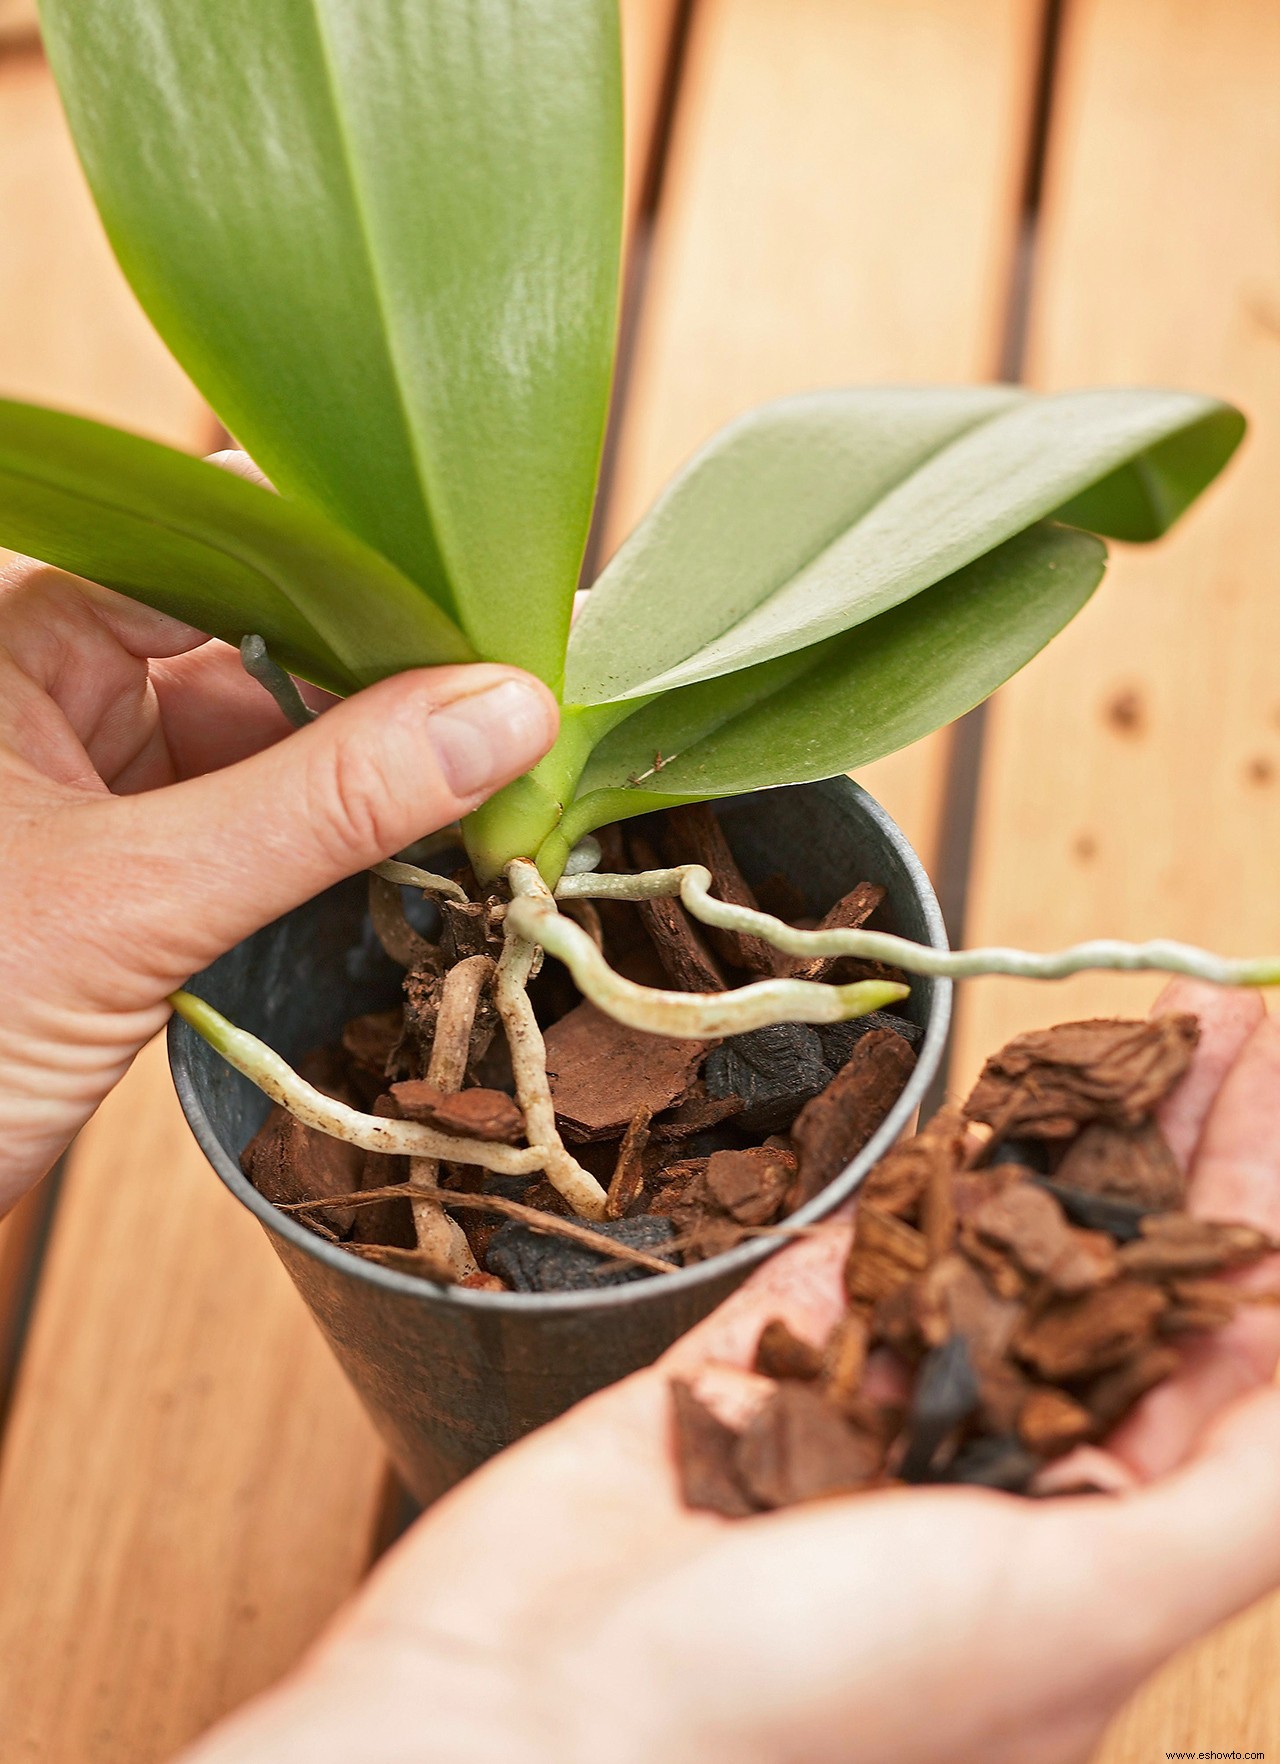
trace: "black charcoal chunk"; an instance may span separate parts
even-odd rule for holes
[[[1130,1202],[1068,1186],[1037,1176],[1036,1182],[1056,1199],[1072,1224],[1082,1228],[1105,1232],[1118,1242],[1133,1241],[1141,1235],[1141,1221],[1153,1210]]]
[[[1015,1493],[1022,1492],[1040,1467],[1040,1460],[1025,1448],[1016,1436],[990,1435],[968,1440],[953,1458],[942,1479],[948,1482],[991,1488]]]
[[[987,1161],[990,1166],[1015,1165],[1039,1174],[1046,1174],[1049,1168],[1048,1147],[1043,1140],[1011,1137],[999,1140],[992,1149]]]
[[[914,1050],[923,1038],[923,1027],[911,1020],[887,1011],[873,1011],[861,1017],[821,1026],[817,1030],[826,1063],[835,1073],[848,1061],[857,1043],[868,1031],[887,1028],[905,1039]]]
[[[908,1445],[898,1472],[904,1482],[924,1482],[946,1467],[939,1462],[943,1447],[974,1411],[979,1399],[979,1384],[964,1337],[956,1335],[928,1353],[920,1365],[907,1422]]]
[[[743,1100],[743,1109],[734,1119],[734,1126],[759,1135],[787,1130],[804,1103],[827,1087],[834,1074],[824,1062],[821,1041],[811,1025],[782,1022],[728,1038],[708,1055],[702,1072],[707,1091],[714,1098],[737,1096]]]
[[[518,1292],[594,1291],[602,1287],[650,1277],[650,1271],[633,1264],[611,1259],[573,1241],[537,1231],[516,1220],[508,1220],[492,1235],[485,1258],[487,1271],[499,1276]],[[660,1255],[676,1232],[670,1218],[642,1215],[615,1221],[593,1222],[590,1229],[633,1248]]]

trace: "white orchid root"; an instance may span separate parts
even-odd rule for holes
[[[525,1117],[527,1141],[541,1154],[547,1178],[580,1217],[601,1221],[606,1216],[606,1193],[594,1176],[580,1166],[564,1146],[555,1123],[555,1110],[547,1075],[544,1042],[526,988],[539,952],[538,943],[522,935],[509,909],[504,927],[504,949],[498,965],[495,996],[509,1045],[518,1100]],[[520,881],[540,906],[558,918],[554,901],[534,866],[530,863],[522,868]],[[586,933],[575,926],[574,931],[594,951],[595,947]]]
[[[1166,971],[1225,985],[1280,985],[1280,958],[1230,960],[1170,939],[1134,944],[1104,938],[1043,955],[1012,949],[939,950],[887,933],[855,929],[799,930],[770,915],[712,897],[710,871],[698,864],[625,875],[597,873],[570,865],[553,896],[532,861],[519,858],[507,867],[512,900],[505,910],[504,945],[494,981],[496,1003],[506,1032],[528,1145],[513,1147],[459,1137],[416,1123],[363,1114],[314,1089],[271,1049],[189,992],[173,994],[174,1009],[231,1064],[306,1125],[372,1151],[409,1156],[413,1181],[427,1191],[413,1203],[421,1247],[471,1272],[470,1249],[462,1256],[433,1177],[441,1159],[508,1175],[544,1174],[582,1219],[604,1219],[607,1193],[567,1150],[557,1130],[542,1037],[526,989],[544,950],[564,961],[583,994],[615,1019],[651,1033],[688,1039],[713,1039],[784,1021],[831,1023],[868,1013],[905,997],[908,987],[880,979],[838,985],[783,978],[764,980],[727,992],[694,994],[642,987],[611,970],[592,935],[559,910],[556,901],[638,900],[677,895],[692,916],[708,925],[755,936],[796,957],[844,956],[884,963],[915,975],[955,979],[992,974],[1053,980],[1088,969]],[[442,1089],[460,1086],[479,987],[473,958],[449,971],[428,1077]],[[457,884],[412,866],[390,861],[375,872],[389,882],[410,884],[445,898],[466,898]]]
[[[458,963],[444,975],[426,1080],[441,1092],[452,1093],[461,1089],[465,1075],[476,1012],[484,988],[494,974],[494,965],[489,957],[477,954]],[[439,1199],[414,1196],[412,1206],[418,1248],[460,1281],[480,1271],[462,1227],[449,1215]],[[410,1188],[436,1189],[439,1173],[439,1159],[429,1157],[411,1157],[409,1167]]]
[[[1043,954],[996,946],[957,951],[937,949],[889,933],[848,929],[803,931],[758,910],[723,902],[710,895],[711,873],[702,865],[693,864],[638,874],[579,874],[563,878],[556,898],[634,900],[677,895],[691,915],[709,925],[760,937],[786,953],[801,957],[842,956],[885,963],[919,976],[954,979],[996,975],[1051,981],[1085,971],[1157,971],[1188,976],[1223,986],[1264,986],[1280,984],[1280,957],[1226,959],[1192,945],[1165,939],[1137,943],[1100,938]]]

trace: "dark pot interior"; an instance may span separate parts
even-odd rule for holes
[[[238,1157],[269,1111],[267,1099],[176,1017],[170,1028],[170,1054],[177,1090],[192,1130],[223,1182],[257,1215],[384,1437],[398,1469],[417,1498],[426,1503],[497,1451],[591,1393],[649,1363],[728,1295],[776,1245],[760,1239],[690,1269],[589,1294],[496,1294],[443,1287],[357,1259],[275,1210],[242,1175]],[[397,1003],[402,973],[383,955],[367,919],[365,879],[356,876],[247,939],[200,975],[191,989],[292,1061],[338,1036],[349,1017]],[[799,888],[816,915],[864,878],[886,886],[885,921],[903,935],[944,948],[945,930],[932,888],[912,849],[880,806],[853,782],[842,779],[726,800],[717,809],[741,869],[755,883],[780,872]],[[901,1009],[926,1028],[916,1068],[904,1092],[869,1144],[836,1181],[793,1217],[801,1223],[824,1216],[848,1198],[868,1169],[909,1124],[940,1063],[948,1029],[950,984],[921,980]]]

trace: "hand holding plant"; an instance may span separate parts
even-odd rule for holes
[[[427,829],[450,821],[535,759],[554,739],[555,707],[544,687],[513,668],[489,666],[412,671],[353,698],[297,735],[241,667],[237,652],[168,617],[55,571],[18,564],[0,583],[0,886],[9,936],[0,951],[0,1213],[43,1174],[168,1015],[166,996],[181,979],[278,914]]]

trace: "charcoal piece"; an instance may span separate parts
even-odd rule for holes
[[[1140,1235],[1141,1222],[1149,1210],[1133,1203],[1079,1190],[1041,1176],[1032,1179],[1056,1200],[1072,1223],[1085,1229],[1105,1232],[1118,1243],[1131,1241]]]
[[[697,1136],[708,1134],[711,1130],[740,1115],[743,1101],[736,1096],[714,1097],[707,1095],[700,1081],[676,1108],[666,1111],[651,1123],[651,1136],[655,1142],[666,1143],[690,1140]],[[722,1149],[718,1144],[711,1149]]]
[[[960,1448],[941,1478],[944,1482],[982,1487],[1013,1493],[1023,1492],[1040,1466],[1040,1460],[1013,1435],[985,1435],[968,1440]]]
[[[759,1510],[742,1488],[734,1472],[734,1453],[738,1436],[696,1397],[689,1384],[675,1379],[671,1383],[673,1441],[676,1470],[685,1504],[690,1508],[714,1512],[727,1518],[743,1518]]]
[[[906,1448],[897,1472],[904,1482],[923,1482],[946,1466],[941,1462],[947,1443],[972,1414],[979,1401],[979,1382],[964,1337],[957,1335],[930,1351],[920,1365],[908,1415]]]
[[[1180,1208],[1185,1202],[1185,1176],[1155,1121],[1130,1129],[1095,1121],[1084,1128],[1068,1147],[1054,1175],[1063,1185],[1135,1204],[1152,1211]]]
[[[851,1057],[824,1092],[810,1099],[793,1124],[792,1136],[800,1155],[800,1169],[792,1203],[796,1208],[813,1198],[847,1166],[880,1126],[904,1088],[915,1065],[916,1055],[904,1039],[889,1029],[872,1030],[856,1046]]]
[[[755,1371],[776,1380],[793,1379],[810,1382],[822,1373],[824,1362],[823,1350],[796,1334],[781,1317],[773,1317],[765,1324],[757,1341],[754,1363]]]
[[[1138,1128],[1186,1070],[1199,1037],[1196,1017],[1183,1013],[1138,1020],[1101,1019],[1063,1024],[1018,1036],[988,1060],[964,1108],[969,1118],[989,1124],[996,1134],[1057,1140],[1071,1138],[1080,1126],[1099,1119],[1127,1128]]]
[[[864,1487],[880,1472],[883,1450],[881,1441],[849,1424],[810,1384],[790,1380],[779,1384],[774,1394],[748,1424],[735,1445],[734,1464],[737,1479],[759,1506],[775,1509]]]
[[[516,1292],[592,1291],[646,1277],[647,1271],[635,1265],[614,1261],[574,1241],[536,1231],[517,1220],[509,1220],[495,1232],[488,1246],[485,1263],[488,1272],[498,1275]],[[669,1219],[647,1215],[613,1221],[592,1222],[591,1229],[627,1246],[659,1254],[675,1234]]]
[[[729,1038],[707,1056],[703,1077],[709,1097],[718,1099],[736,1096],[742,1100],[742,1109],[735,1118],[735,1126],[760,1135],[788,1129],[803,1104],[830,1084],[832,1075],[823,1061],[821,1041],[813,1027],[798,1023],[780,1023]]]
[[[1048,1174],[1050,1166],[1049,1148],[1043,1140],[1028,1138],[1002,1137],[991,1145],[985,1160],[987,1168],[996,1168],[1008,1165],[1018,1166],[1034,1174]]]
[[[857,1044],[867,1032],[877,1029],[888,1029],[900,1036],[915,1050],[923,1039],[924,1029],[912,1020],[889,1011],[873,1011],[863,1016],[817,1027],[825,1063],[835,1072],[847,1062]]]

